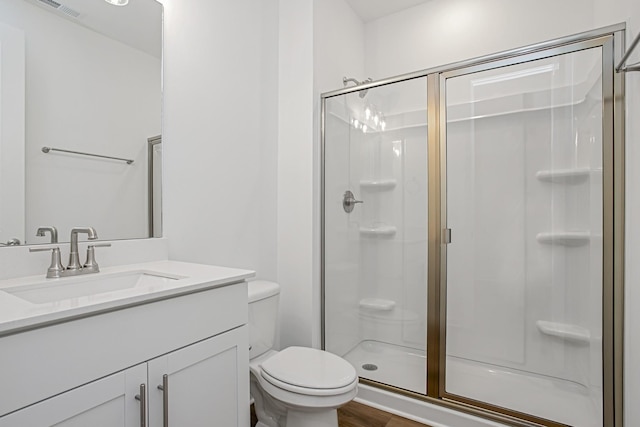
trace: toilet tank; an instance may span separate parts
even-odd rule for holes
[[[248,297],[249,305],[248,309],[249,319],[250,359],[258,356],[273,348],[275,340],[278,314],[278,304],[280,288],[277,283],[260,280],[257,280],[248,282]]]

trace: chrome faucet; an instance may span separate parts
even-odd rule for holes
[[[84,274],[99,272],[99,267],[95,259],[95,247],[111,247],[110,243],[89,245],[87,249],[87,259],[84,265],[80,264],[78,250],[78,234],[82,233],[87,234],[89,240],[94,240],[98,238],[96,230],[92,227],[74,227],[71,231],[69,265],[65,268],[61,262],[61,256],[59,247],[55,246],[50,246],[39,248],[29,248],[30,252],[46,251],[51,250],[52,254],[51,263],[47,271],[46,278],[58,278]],[[53,243],[57,243],[57,230],[53,227],[40,227],[38,230],[38,234],[42,228],[42,235],[44,235],[44,231],[50,231]],[[56,242],[54,242],[54,233]]]
[[[78,233],[84,233],[88,234],[88,240],[96,240],[98,237],[96,232],[93,227],[74,227],[71,231],[70,244],[70,248],[69,263],[65,270],[78,270],[82,268],[82,264],[80,264],[78,250]]]
[[[42,226],[37,229],[36,236],[39,237],[43,237],[46,235],[46,231],[50,233],[50,243],[58,243],[58,232],[55,226]]]

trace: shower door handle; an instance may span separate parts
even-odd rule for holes
[[[452,241],[452,236],[451,229],[449,228],[444,228],[442,234],[442,243],[445,244],[450,244]]]
[[[347,190],[344,194],[343,197],[343,201],[342,205],[345,212],[350,213],[352,212],[356,204],[365,202],[358,200],[356,200],[354,195],[351,191]]]

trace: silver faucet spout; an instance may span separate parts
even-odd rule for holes
[[[50,233],[50,243],[58,243],[58,232],[56,227],[52,226],[42,226],[37,229],[36,236],[39,237],[43,237],[46,235],[46,231]]]
[[[66,270],[77,270],[82,268],[82,264],[80,264],[78,250],[78,234],[80,233],[87,234],[89,240],[96,240],[98,237],[96,230],[92,227],[75,227],[71,229],[70,250],[70,254],[69,263]]]

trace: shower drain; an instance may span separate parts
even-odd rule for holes
[[[378,369],[378,366],[374,364],[367,363],[367,364],[362,365],[362,368],[365,370],[370,371],[374,371]]]

